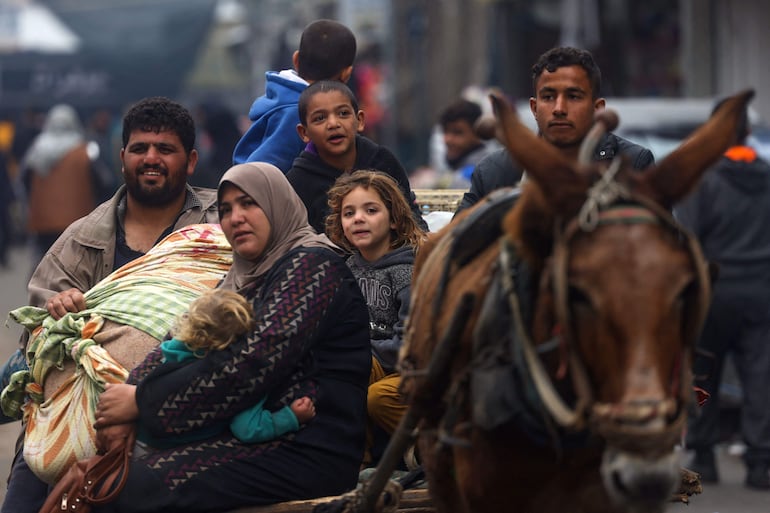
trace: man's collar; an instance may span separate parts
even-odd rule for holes
[[[188,211],[197,207],[203,211],[203,206],[200,200],[192,187],[188,184],[186,184],[186,195],[185,202],[180,213]]]
[[[186,184],[186,188],[185,201],[179,213],[180,214],[196,208],[203,210],[203,207],[201,202],[194,190],[189,184]],[[118,225],[122,231],[124,229],[124,225],[127,206],[127,193],[124,192],[118,201],[117,212]]]

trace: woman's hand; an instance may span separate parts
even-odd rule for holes
[[[138,408],[135,397],[135,392],[136,386],[127,384],[107,384],[104,392],[100,395],[95,414],[96,420],[94,428],[98,430],[109,426],[120,424],[132,423],[138,418],[139,414]]]
[[[125,446],[125,440],[130,440],[132,444],[135,433],[135,423],[128,424],[119,424],[96,430],[96,446],[99,454],[104,454],[114,448],[119,448]],[[133,451],[133,447],[128,447],[129,451]]]

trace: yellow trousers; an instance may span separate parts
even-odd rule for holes
[[[405,412],[407,407],[398,391],[401,380],[399,373],[386,374],[379,362],[373,357],[367,397],[367,409],[369,420],[369,425],[367,429],[367,447],[364,464],[371,463],[371,449],[373,441],[372,429],[375,424],[386,431],[389,435],[393,434]]]

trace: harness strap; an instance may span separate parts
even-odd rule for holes
[[[462,333],[475,303],[475,297],[466,293],[460,299],[449,324],[438,343],[425,370],[425,379],[415,389],[411,398],[411,402],[390,440],[373,476],[363,489],[359,491],[363,508],[354,511],[375,511],[374,507],[404,452],[415,440],[419,423],[434,406],[438,402],[443,398],[451,378],[451,365],[458,351]]]
[[[457,223],[452,232],[447,234],[443,237],[434,251],[444,250],[446,255],[439,284],[433,301],[434,317],[443,303],[445,288],[450,278],[456,270],[466,265],[485,249],[494,243],[502,234],[501,221],[510,210],[521,195],[520,189],[507,187],[492,192],[483,199],[467,216]]]
[[[695,238],[683,229],[667,210],[645,197],[638,197],[618,185],[619,189],[607,196],[608,203],[587,201],[584,209],[588,215],[573,219],[563,231],[555,227],[552,273],[557,321],[564,327],[564,335],[570,348],[570,355],[580,364],[575,369],[580,373],[586,372],[569,340],[571,323],[569,311],[567,273],[570,240],[580,231],[590,231],[602,224],[656,223],[665,226],[682,241],[691,258],[695,271],[695,278],[698,285],[695,300],[687,313],[684,338],[686,347],[691,347],[707,313],[710,295],[707,263]],[[686,409],[681,407],[692,394],[692,386],[689,379],[691,351],[684,351],[672,383],[678,400],[675,408],[658,406],[657,413],[666,418],[672,410],[675,417],[667,423],[667,428],[658,434],[648,434],[645,429],[616,423],[608,413],[614,409],[614,405],[593,404],[592,411],[593,422],[598,422],[598,431],[607,439],[612,439],[616,445],[627,444],[630,438],[634,438],[634,444],[639,445],[641,440],[649,438],[648,444],[660,443],[661,436],[676,437],[686,417]],[[624,416],[647,414],[643,405],[639,412],[624,412]],[[627,201],[631,204],[617,204],[620,199]]]
[[[570,408],[555,389],[553,383],[544,367],[530,338],[526,332],[521,314],[520,305],[515,289],[511,273],[507,272],[511,267],[511,256],[513,249],[509,241],[505,240],[501,243],[500,260],[502,269],[501,276],[513,317],[516,334],[521,343],[522,352],[531,375],[533,383],[547,411],[559,425],[565,428],[576,430],[581,430],[585,427],[586,411],[591,402],[591,394],[585,371],[581,372],[582,365],[572,350],[568,353],[569,363],[573,370],[573,380],[578,399],[575,408]]]

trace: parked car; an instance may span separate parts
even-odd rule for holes
[[[607,108],[615,109],[621,121],[615,132],[619,135],[649,148],[658,161],[678,146],[688,136],[708,119],[716,102],[715,98],[607,98]],[[765,134],[767,137],[763,151],[770,151],[770,129],[763,125],[757,112],[750,107],[749,118],[755,132]],[[757,144],[755,137],[749,142]]]

